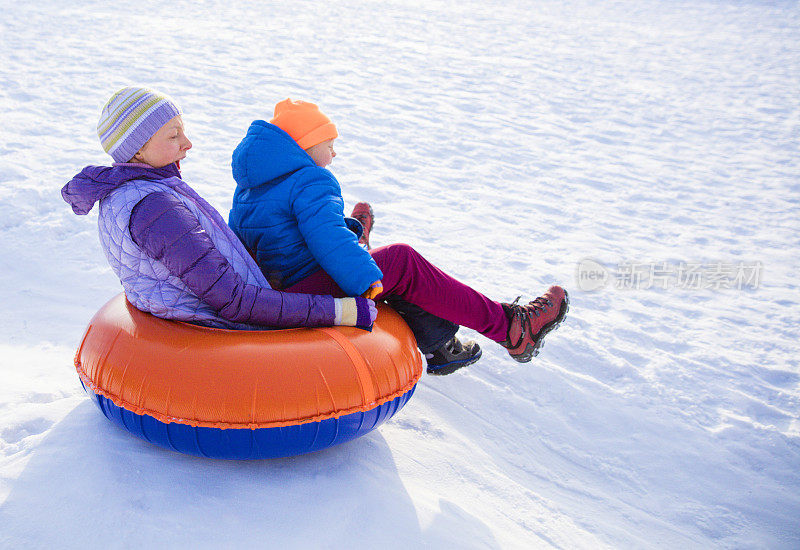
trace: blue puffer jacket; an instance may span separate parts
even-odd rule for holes
[[[254,251],[260,268],[274,287],[285,288],[323,268],[347,295],[357,296],[365,292],[371,283],[382,278],[382,273],[367,251],[358,245],[358,237],[348,228],[343,212],[344,204],[339,183],[329,170],[317,166],[309,155],[284,131],[272,124],[258,120],[252,123],[245,137],[233,153],[232,166],[233,176],[237,184],[229,219],[229,225],[250,250]]]

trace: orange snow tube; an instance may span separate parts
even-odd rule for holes
[[[74,361],[83,386],[106,416],[140,437],[177,451],[204,456],[236,459],[284,456],[317,450],[363,435],[396,413],[409,400],[422,373],[422,362],[412,333],[400,316],[385,304],[378,304],[379,313],[372,332],[350,327],[307,328],[255,331],[240,331],[210,328],[161,319],[135,309],[122,294],[109,301],[91,320]]]

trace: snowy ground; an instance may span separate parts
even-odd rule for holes
[[[693,1],[415,2],[292,2],[271,6],[232,2],[116,3],[0,0],[0,308],[0,548],[167,547],[398,548],[800,548],[800,313],[796,277],[800,269],[800,9],[795,1]],[[99,249],[94,215],[80,219],[60,200],[59,188],[84,165],[107,163],[93,130],[101,105],[114,90],[134,82],[170,92],[182,105],[194,149],[183,166],[185,179],[227,216],[232,193],[229,156],[252,118],[269,118],[273,103],[288,96],[317,101],[337,123],[341,136],[333,168],[349,201],[372,201],[378,217],[373,243],[410,242],[441,267],[498,299],[531,298],[556,281],[572,291],[571,315],[532,364],[519,366],[486,339],[481,362],[450,377],[423,379],[408,406],[380,430],[343,446],[296,458],[244,463],[201,460],[165,451],[133,438],[104,419],[81,391],[71,360],[89,317],[120,288]],[[575,273],[583,262],[610,276],[604,289],[590,293]],[[759,285],[724,271],[748,269],[761,264]],[[627,277],[634,267],[645,269],[640,281]],[[701,277],[677,280],[681,268]]]

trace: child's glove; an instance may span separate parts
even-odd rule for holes
[[[360,297],[352,297],[348,298],[335,298],[335,314],[334,325],[343,326],[353,326],[371,331],[374,322],[377,316],[377,309],[373,300]]]
[[[371,284],[368,288],[362,295],[365,299],[366,298],[373,300],[380,294],[383,292],[383,288],[381,280],[377,280]]]

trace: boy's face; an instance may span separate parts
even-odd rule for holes
[[[314,161],[317,166],[324,167],[330,164],[332,160],[336,155],[333,146],[334,139],[330,139],[309,148],[306,151]]]
[[[193,146],[184,133],[184,128],[181,116],[177,115],[161,127],[139,151],[134,156],[132,161],[145,163],[155,168],[159,168],[179,161],[186,157],[187,151]]]

